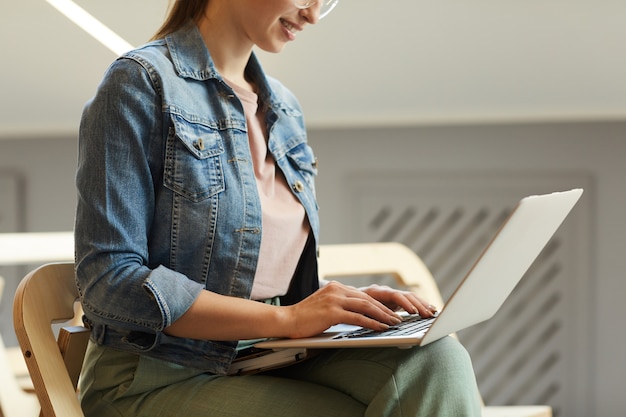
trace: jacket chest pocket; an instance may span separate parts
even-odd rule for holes
[[[307,185],[314,195],[315,191],[314,180],[317,175],[317,160],[310,146],[303,142],[287,151],[286,156],[290,163],[305,181]]]
[[[173,127],[168,136],[166,147],[164,170],[164,185],[168,188],[193,202],[198,202],[206,199],[224,190],[224,178],[220,155],[224,153],[223,142],[218,130],[203,124],[190,122],[177,115],[172,115]]]

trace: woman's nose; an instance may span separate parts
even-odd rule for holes
[[[315,24],[319,21],[320,11],[320,3],[319,1],[311,6],[305,9],[301,9],[299,12],[302,17],[310,24]]]

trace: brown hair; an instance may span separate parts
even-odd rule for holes
[[[186,24],[190,20],[198,21],[205,9],[209,0],[170,0],[169,5],[167,18],[157,32],[153,35],[152,40],[160,39],[177,30]]]

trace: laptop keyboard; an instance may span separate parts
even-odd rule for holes
[[[397,325],[392,326],[388,329],[383,331],[378,331],[362,328],[335,336],[334,339],[338,339],[371,337],[392,336],[397,336],[415,334],[425,330],[429,327],[436,317],[423,318],[417,314],[413,315],[408,315],[403,317],[403,322]]]

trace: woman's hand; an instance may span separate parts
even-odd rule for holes
[[[381,301],[364,291],[336,282],[331,282],[302,301],[294,305],[285,307],[285,311],[288,316],[286,322],[288,326],[287,337],[295,338],[315,335],[323,332],[330,326],[341,323],[355,325],[377,330],[385,330],[391,325],[397,324],[401,321],[395,312],[385,304],[385,296]],[[378,297],[382,294],[373,293]]]
[[[362,289],[366,294],[379,301],[389,308],[395,311],[402,309],[411,314],[418,314],[423,317],[432,317],[435,312],[437,312],[437,308],[418,297],[413,292],[397,290],[387,286],[372,285]]]

